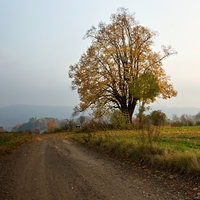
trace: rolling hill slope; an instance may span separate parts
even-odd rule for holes
[[[27,121],[32,117],[41,118],[47,117],[51,117],[61,119],[65,119],[70,118],[71,115],[73,111],[73,107],[67,106],[44,106],[24,105],[13,105],[11,106],[1,107],[0,110],[0,126],[2,126],[5,130],[10,131],[12,127],[16,125],[16,124],[23,123]]]

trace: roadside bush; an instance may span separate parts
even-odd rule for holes
[[[121,111],[116,110],[112,113],[110,120],[111,123],[114,129],[127,129],[127,125],[125,116],[120,112]]]
[[[153,147],[153,143],[154,144],[160,141],[162,138],[161,136],[159,127],[157,127],[150,125],[145,125],[147,126],[143,126],[143,128],[138,130],[140,138],[139,143],[142,146],[148,146]]]
[[[31,133],[36,134],[40,134],[40,132],[39,128],[34,128],[33,132]]]
[[[87,123],[84,123],[84,125],[77,129],[76,132],[78,133],[82,132],[83,133],[90,133],[98,131],[105,131],[113,128],[113,126],[103,121],[98,121],[93,119]]]
[[[76,128],[76,124],[74,120],[72,119],[68,120],[65,121],[67,122],[62,123],[59,129],[61,130],[59,131],[74,131]]]

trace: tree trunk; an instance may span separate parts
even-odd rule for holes
[[[129,104],[128,108],[129,116],[129,120],[132,125],[132,118],[136,105],[137,101],[135,100],[130,104]]]
[[[123,106],[121,109],[121,111],[124,115],[126,119],[126,123],[128,124],[132,124],[132,118],[135,108],[137,101],[133,101],[132,103],[128,105],[128,108],[127,106]]]

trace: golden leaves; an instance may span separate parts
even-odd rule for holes
[[[47,130],[50,132],[56,131],[55,130],[57,127],[55,123],[54,124],[53,119],[50,119],[47,123]]]
[[[91,45],[81,57],[78,63],[70,66],[69,77],[73,79],[72,84],[72,89],[77,89],[81,101],[79,106],[82,111],[89,107],[92,107],[98,115],[107,109],[113,106],[120,108],[122,106],[135,108],[135,101],[142,99],[147,99],[147,91],[157,91],[156,86],[159,86],[159,94],[164,98],[169,98],[176,95],[177,93],[169,82],[170,78],[165,73],[162,67],[164,59],[177,53],[169,46],[163,46],[161,52],[153,52],[154,37],[156,36],[156,32],[138,24],[134,17],[134,15],[129,13],[127,9],[119,8],[116,14],[111,15],[111,24],[99,23],[97,28],[93,26],[86,33],[85,38],[90,38],[92,41]],[[132,94],[130,85],[134,85],[134,81],[141,77],[149,72],[156,78],[156,82],[149,85],[147,81],[143,83],[147,84],[141,87],[137,86]],[[150,95],[149,99],[154,101],[154,98]],[[155,92],[156,96],[158,92]],[[129,105],[131,103],[134,105]]]

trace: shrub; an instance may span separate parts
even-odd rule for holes
[[[166,118],[167,118],[165,114],[164,112],[163,114],[163,112],[159,110],[154,110],[156,111],[151,112],[150,117],[149,115],[152,124],[156,126],[162,126],[166,124]]]
[[[88,123],[84,123],[83,126],[81,126],[78,130],[77,128],[76,132],[89,133],[95,132],[98,131],[105,131],[109,129],[112,129],[112,125],[109,124],[103,121],[100,121],[92,119],[92,121],[91,119]]]
[[[62,131],[72,131],[76,129],[76,124],[74,120],[72,119],[68,120],[68,118],[66,121],[61,123],[59,130]]]
[[[123,113],[117,110],[115,110],[112,114],[110,119],[111,123],[113,126],[113,128],[118,129],[126,129],[127,127],[126,119],[124,115],[122,114]]]
[[[47,123],[47,128],[48,132],[54,132],[55,131],[57,127],[55,123],[54,124],[53,119],[50,119]]]
[[[189,126],[193,126],[194,124],[195,123],[191,120],[188,120],[187,125]]]
[[[195,125],[199,126],[200,125],[200,121],[196,121]]]
[[[174,127],[181,127],[185,125],[185,124],[179,121],[173,121],[175,122],[171,122],[171,126]]]
[[[40,132],[39,128],[34,128],[33,133],[36,134],[40,134]]]

